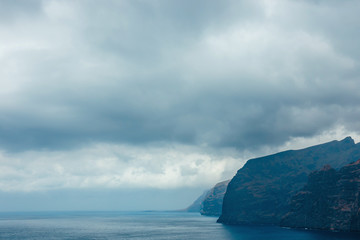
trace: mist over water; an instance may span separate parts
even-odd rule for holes
[[[216,223],[216,218],[212,217],[203,217],[196,213],[166,212],[40,212],[35,212],[31,213],[0,213],[0,239],[15,240],[38,239],[58,240],[62,239],[75,240],[93,240],[106,239],[110,240],[121,239],[140,239],[144,240],[157,239],[161,240],[164,239],[190,239],[199,240],[203,239],[236,240],[253,240],[270,239],[283,240],[287,239],[296,240],[354,240],[360,238],[360,234],[338,233],[315,231],[295,230],[269,226],[228,226]]]

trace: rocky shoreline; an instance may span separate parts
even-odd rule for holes
[[[360,177],[358,175],[360,170],[349,170],[359,166],[360,152],[360,143],[356,144],[350,136],[340,141],[334,141],[298,150],[291,150],[259,158],[251,159],[241,168],[227,186],[226,192],[223,183],[216,186],[204,195],[199,212],[204,215],[220,216],[217,222],[230,225],[249,224],[265,224],[298,228],[319,229],[341,231],[360,231],[359,208]],[[222,190],[217,190],[221,186]],[[351,204],[355,206],[349,208]]]

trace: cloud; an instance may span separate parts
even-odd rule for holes
[[[245,164],[238,159],[239,155],[233,148],[220,152],[215,152],[210,149],[202,149],[189,146],[160,144],[161,146],[136,147],[127,145],[97,144],[72,151],[29,151],[15,154],[2,152],[0,156],[0,190],[7,192],[26,192],[65,189],[89,189],[93,188],[124,189],[139,189],[143,188],[164,189],[203,187],[210,187],[214,182],[229,177],[224,175]]]
[[[40,193],[48,191],[72,191],[77,188],[85,193],[94,189],[108,191],[120,191],[124,192],[131,191],[144,191],[144,189],[153,189],[153,191],[163,191],[175,189],[203,189],[210,188],[213,184],[222,180],[232,178],[237,169],[241,168],[248,159],[270,154],[289,149],[298,149],[344,137],[350,135],[358,142],[360,138],[360,134],[349,132],[339,125],[332,130],[310,138],[300,137],[295,137],[277,147],[265,146],[256,152],[247,150],[241,151],[234,148],[222,148],[196,147],[187,145],[160,143],[138,146],[119,144],[95,144],[74,150],[51,151],[47,150],[12,153],[1,151],[0,156],[0,192],[11,194],[18,192],[27,193],[35,192]]]
[[[228,1],[103,1],[33,1],[24,5],[2,0],[0,9],[7,9],[0,19],[0,145],[2,150],[1,161],[4,168],[2,190],[16,190],[100,186],[110,187],[139,186],[169,188],[198,184],[203,186],[232,176],[247,157],[260,155],[305,141],[314,142],[333,137],[358,136],[360,131],[359,118],[360,114],[359,56],[358,12],[360,5],[357,1]]]

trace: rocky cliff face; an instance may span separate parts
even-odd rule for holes
[[[222,207],[224,195],[226,191],[227,186],[230,180],[228,180],[216,184],[214,187],[207,191],[202,194],[198,199],[194,201],[194,203],[187,208],[186,211],[191,212],[199,212],[203,215],[210,216],[220,216],[220,215],[222,211]]]
[[[360,231],[360,159],[359,161],[341,168],[338,172],[329,166],[324,167],[322,170],[313,172],[309,176],[308,184],[293,197],[291,203],[291,211],[281,220],[281,225],[290,227],[348,231]]]
[[[202,206],[200,212],[202,215],[213,216],[220,216],[220,215],[222,211],[223,200],[228,184],[231,181],[230,180],[224,181],[217,184],[209,191],[204,200],[202,203]]]
[[[225,195],[222,212],[218,222],[229,224],[254,223],[267,224],[279,224],[281,219],[290,209],[290,201],[292,196],[306,184],[310,172],[319,169],[326,164],[330,164],[335,168],[339,168],[360,158],[360,144],[355,144],[352,138],[348,137],[341,141],[334,141],[300,150],[287,151],[259,158],[249,160],[230,182]]]

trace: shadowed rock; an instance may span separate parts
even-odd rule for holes
[[[259,158],[249,160],[237,173],[235,177],[229,183],[224,199],[222,213],[217,222],[228,224],[254,223],[263,224],[279,224],[281,219],[290,209],[290,201],[292,196],[306,184],[310,172],[319,169],[324,165],[329,164],[337,169],[360,158],[360,145],[354,143],[353,139],[348,137],[340,141],[334,141],[299,150],[291,150]]]
[[[202,207],[200,211],[201,215],[214,216],[220,216],[220,215],[222,211],[223,200],[228,184],[231,181],[230,180],[224,181],[217,184],[209,191],[204,200],[202,203]]]
[[[191,212],[199,212],[203,215],[212,216],[220,216],[222,210],[223,198],[228,184],[230,180],[228,180],[216,184],[214,187],[207,191],[202,194],[198,199],[194,201],[194,203],[187,208],[186,211]]]
[[[309,175],[309,179],[307,185],[292,197],[290,212],[282,219],[281,224],[283,226],[298,228],[305,228],[348,231],[360,231],[360,160],[342,168],[338,171],[328,166],[318,171],[313,172]]]

